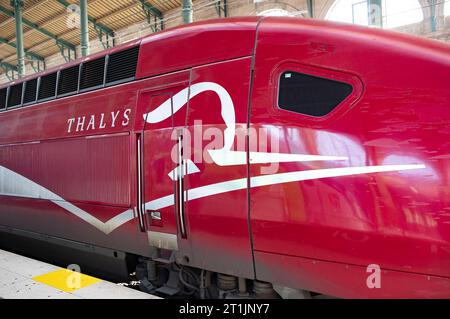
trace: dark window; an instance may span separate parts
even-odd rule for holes
[[[56,91],[57,73],[53,73],[41,77],[39,88],[39,92],[38,97],[39,100],[48,98],[55,97]]]
[[[82,65],[80,81],[80,90],[91,88],[98,87],[103,85],[105,61],[105,57],[88,62],[84,62]]]
[[[24,98],[23,102],[24,104],[36,101],[37,85],[37,78],[35,79],[33,79],[26,82],[25,87]]]
[[[58,81],[58,95],[62,95],[77,92],[78,88],[79,66],[77,65],[60,71],[60,73]]]
[[[138,57],[139,47],[135,47],[123,51],[112,54],[109,57],[107,68],[106,83],[111,83],[121,81],[132,80],[135,76]]]
[[[6,106],[7,89],[7,87],[6,87],[2,89],[0,89],[0,109],[4,109]]]
[[[10,87],[10,91],[8,97],[8,107],[12,107],[16,106],[21,105],[22,95],[22,91],[23,83],[19,83]]]
[[[317,117],[325,116],[329,113],[349,96],[353,92],[353,87],[349,84],[327,79],[289,71],[282,74],[280,80],[279,89],[278,106],[282,109]]]

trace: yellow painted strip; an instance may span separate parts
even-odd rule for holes
[[[61,269],[56,271],[55,271],[38,276],[34,277],[33,280],[53,287],[66,292],[72,292],[96,283],[103,280],[97,278],[86,275],[66,269]]]

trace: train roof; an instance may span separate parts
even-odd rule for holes
[[[143,57],[139,57],[139,61],[149,58],[151,63],[139,63],[137,70],[138,74],[135,78],[141,78],[155,74],[159,70],[167,70],[168,73],[182,64],[190,63],[189,57],[201,64],[208,61],[216,61],[218,56],[226,59],[230,56],[234,55],[233,52],[245,52],[245,56],[252,53],[257,24],[260,19],[259,17],[245,17],[239,18],[216,19],[198,22],[187,25],[183,25],[168,29],[134,40],[125,43],[106,50],[95,53],[85,57],[81,57],[70,62],[29,75],[17,80],[0,85],[0,89],[36,78],[89,61],[99,58],[137,46],[142,45],[140,52],[146,53]],[[172,59],[172,66],[166,61],[162,62],[161,57],[169,58],[174,56],[175,51],[180,60]],[[151,72],[139,72],[139,67],[151,67],[156,69]],[[220,37],[215,40],[213,45],[206,45],[204,41],[211,42],[211,37]],[[165,63],[164,67],[161,66],[157,67],[158,63]],[[243,35],[240,37],[235,35],[237,34]],[[209,57],[205,58],[206,53]],[[170,54],[166,55],[169,50]]]
[[[85,62],[92,60],[136,46],[141,46],[136,73],[136,79],[158,75],[210,63],[247,56],[253,54],[257,30],[260,23],[265,30],[276,32],[309,32],[313,33],[322,32],[333,33],[338,37],[353,38],[363,46],[368,43],[382,45],[388,47],[396,47],[402,50],[414,51],[419,54],[441,58],[444,63],[450,63],[450,46],[445,43],[400,33],[361,26],[320,20],[288,17],[243,17],[239,18],[213,19],[175,27],[139,39],[133,40],[115,47],[30,75],[17,80],[0,85],[1,88],[16,84]]]

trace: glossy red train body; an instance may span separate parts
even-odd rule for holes
[[[387,297],[450,298],[450,49],[448,45],[384,31],[303,19],[271,18],[243,18],[210,21],[168,30],[27,78],[23,82],[138,46],[139,52],[134,80],[0,111],[0,224],[3,228],[18,229],[112,249],[134,255],[151,257],[155,247],[175,252],[177,263],[196,268],[341,297]],[[285,110],[278,106],[280,79],[287,71],[342,82],[351,86],[351,93],[325,116],[309,116]],[[381,267],[381,287],[368,287],[369,264]],[[251,146],[261,135],[252,138],[251,132],[264,132],[268,140],[277,140],[277,149],[269,142],[265,151]],[[217,153],[204,151],[217,132],[223,135]],[[177,169],[176,161],[178,142],[184,147],[183,169]],[[202,136],[199,142],[186,137]],[[270,164],[276,164],[276,170],[270,171]]]

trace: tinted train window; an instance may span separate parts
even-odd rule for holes
[[[22,91],[23,83],[19,83],[10,87],[10,90],[8,98],[8,107],[12,107],[16,106],[21,105],[22,101]]]
[[[71,93],[77,92],[78,88],[79,69],[79,65],[77,65],[60,71],[60,75],[58,81],[58,95],[63,95]]]
[[[282,74],[280,80],[279,87],[278,106],[283,109],[307,115],[318,117],[324,116],[328,114],[352,93],[353,87],[349,84],[327,79],[289,71]]]
[[[80,90],[98,87],[103,86],[104,77],[105,57],[103,57],[98,59],[83,63],[81,68],[80,86]]]
[[[29,103],[36,101],[37,85],[37,79],[38,78],[27,81],[25,85],[25,89],[23,101],[24,104]]]
[[[2,88],[4,89],[0,89],[0,109],[4,109],[6,106],[7,89],[8,88]]]
[[[39,100],[48,98],[55,97],[56,93],[56,91],[57,73],[53,73],[42,77],[40,81],[38,98]]]

